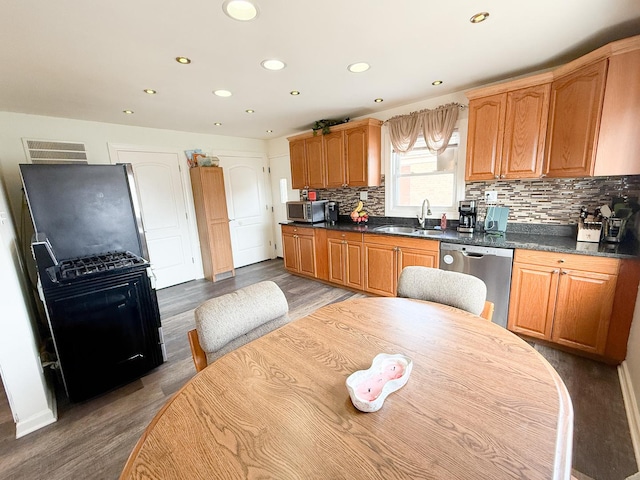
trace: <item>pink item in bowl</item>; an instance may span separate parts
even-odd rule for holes
[[[352,402],[357,409],[366,412],[374,412],[380,409],[388,395],[404,386],[407,382],[412,368],[412,360],[402,354],[386,354],[382,353],[374,357],[371,368],[354,372],[347,378],[346,383]]]

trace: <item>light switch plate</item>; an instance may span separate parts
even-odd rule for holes
[[[360,194],[360,200],[366,201],[368,198],[368,192],[366,191],[361,191]]]

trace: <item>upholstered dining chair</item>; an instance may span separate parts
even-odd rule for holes
[[[281,289],[273,281],[264,281],[243,288],[231,293],[207,300],[195,310],[196,329],[187,332],[196,371],[201,371],[210,363],[229,352],[284,325],[289,322],[287,301]]]
[[[455,307],[480,316],[490,321],[494,311],[494,303],[486,301],[486,284],[480,279],[471,275],[419,266],[411,266],[403,268],[398,281],[397,296],[435,302]]]

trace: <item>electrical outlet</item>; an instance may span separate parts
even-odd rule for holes
[[[498,198],[498,192],[496,191],[485,191],[485,201],[488,202],[497,202]]]
[[[366,191],[361,191],[360,194],[360,200],[364,201],[368,200],[368,192]]]

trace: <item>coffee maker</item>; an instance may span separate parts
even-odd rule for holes
[[[325,205],[325,221],[331,225],[335,225],[338,221],[339,213],[339,203],[334,201],[328,201]]]
[[[457,231],[463,233],[473,233],[476,223],[476,217],[477,213],[476,206],[476,202],[473,200],[464,200],[459,202],[459,226],[457,227]]]

